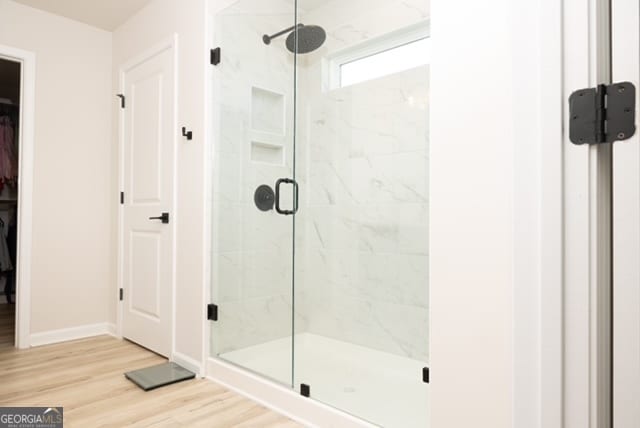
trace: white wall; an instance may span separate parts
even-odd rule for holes
[[[0,0],[0,44],[34,52],[36,56],[35,154],[32,273],[31,334],[106,322],[107,318],[107,303],[115,278],[109,261],[112,253],[111,219],[114,196],[110,178],[112,171],[108,162],[111,150],[110,127],[111,101],[111,57],[112,39],[110,33],[64,18],[21,5],[8,0]]]
[[[430,222],[431,400],[431,427],[483,427],[500,428],[513,426],[514,358],[514,155],[517,142],[514,133],[513,61],[511,41],[514,34],[525,29],[511,28],[510,2],[506,0],[490,2],[433,0],[431,17],[433,48],[431,91],[430,186]]]
[[[205,230],[208,197],[205,193],[209,163],[205,143],[205,69],[208,56],[205,47],[206,0],[155,0],[115,31],[113,35],[113,68],[112,95],[119,91],[119,68],[127,61],[176,33],[178,37],[178,126],[184,126],[193,131],[193,140],[179,139],[177,154],[177,196],[176,203],[179,208],[173,215],[177,223],[176,240],[176,281],[175,352],[199,363],[203,357],[204,300],[202,287],[210,281],[205,272],[205,260],[210,254],[205,250],[208,237]],[[112,132],[111,172],[111,185],[117,195],[118,161],[118,122],[114,120]],[[109,309],[109,319],[114,323],[116,316],[116,288],[115,280],[111,290],[112,305]],[[110,206],[112,236],[117,237],[117,204]],[[115,246],[111,254],[111,268],[115,271],[117,267],[117,250]],[[118,106],[113,102],[111,114],[118,118]]]

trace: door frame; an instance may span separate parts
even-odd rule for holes
[[[511,5],[511,65],[515,71],[514,90],[516,117],[513,139],[516,144],[514,162],[513,308],[513,378],[512,391],[513,425],[522,428],[593,428],[607,426],[598,423],[610,417],[610,347],[611,233],[611,178],[610,147],[573,146],[568,137],[568,96],[575,90],[609,81],[609,50],[610,34],[608,0],[539,0]],[[455,14],[455,6],[444,7],[442,0],[437,11]],[[463,307],[453,310],[464,318]],[[461,371],[452,361],[451,372]],[[478,379],[469,375],[470,383]]]
[[[612,220],[611,215],[612,193],[612,166],[611,161],[612,145],[576,146],[569,142],[567,130],[564,136],[564,244],[563,343],[563,405],[562,426],[568,428],[594,428],[611,426],[611,358]],[[611,13],[609,0],[564,0],[564,105],[565,129],[568,130],[568,96],[577,90],[611,82]]]
[[[611,426],[611,327],[612,251],[611,182],[612,178],[611,145],[575,146],[568,139],[568,97],[575,90],[611,82],[611,32],[609,0],[542,0],[549,11],[553,11],[552,34],[544,34],[548,27],[542,24],[542,37],[548,41],[541,44],[540,54],[543,59],[555,54],[559,73],[552,81],[551,70],[541,70],[553,87],[542,86],[543,97],[561,103],[556,115],[562,117],[560,142],[549,133],[553,128],[547,124],[542,126],[542,197],[540,221],[542,225],[541,248],[539,363],[538,367],[540,420],[525,425],[548,428],[594,428]],[[545,113],[544,118],[555,121],[557,126],[557,120]]]
[[[611,414],[611,252],[611,145],[591,146],[575,146],[568,139],[568,97],[575,90],[610,82],[610,42],[611,36],[609,0],[540,0],[541,14],[539,55],[541,59],[541,100],[543,107],[540,138],[541,148],[540,180],[541,190],[539,221],[540,227],[540,262],[537,360],[528,367],[535,370],[539,384],[536,391],[539,410],[537,415],[527,410],[526,395],[518,396],[518,386],[526,391],[527,373],[517,364],[516,385],[516,426],[547,428],[593,428],[609,426]],[[519,311],[526,310],[525,302],[516,303],[516,332]]]
[[[35,53],[0,44],[0,58],[21,63],[21,87],[19,149],[19,175],[17,249],[16,284],[16,309],[15,346],[20,349],[31,347],[30,338],[31,302],[32,240],[34,153],[36,57]]]
[[[125,62],[119,68],[119,93],[125,94],[125,75],[132,68],[167,49],[172,49],[173,55],[173,80],[174,100],[173,113],[174,117],[173,130],[173,181],[177,183],[178,172],[177,167],[178,128],[177,124],[178,118],[179,90],[178,81],[178,36],[176,32],[172,36],[168,37]],[[119,202],[118,206],[117,277],[117,287],[113,295],[116,300],[116,337],[123,339],[123,314],[124,310],[123,303],[119,298],[119,290],[124,287],[123,267],[124,253],[124,205]],[[175,347],[176,313],[175,299],[176,293],[176,254],[177,222],[179,218],[179,211],[177,205],[177,186],[174,186],[171,214],[173,220],[170,225],[173,229],[173,235],[171,293],[171,346],[169,358],[173,360],[176,352]],[[125,181],[125,173],[124,169],[125,161],[124,155],[125,151],[125,109],[118,108],[118,192],[124,191]]]
[[[640,273],[636,258],[640,248],[640,230],[638,222],[640,207],[638,200],[640,196],[640,174],[638,170],[640,155],[640,130],[628,141],[615,143],[613,160],[614,167],[613,178],[614,182],[613,215],[614,228],[613,235],[613,248],[614,254],[613,265],[615,286],[613,300],[614,309],[613,396],[613,416],[616,427],[632,427],[637,425],[640,417],[637,401],[640,394],[640,322],[640,289],[637,285]],[[640,89],[640,27],[640,7],[637,1],[612,0],[612,78],[614,82],[631,81]],[[638,94],[636,94],[636,122],[638,117]]]

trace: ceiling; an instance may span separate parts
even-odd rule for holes
[[[150,2],[150,0],[15,0],[16,2],[85,23],[108,31],[112,31],[125,22],[131,16],[137,12]]]

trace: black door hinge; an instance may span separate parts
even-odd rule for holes
[[[124,297],[124,293],[123,288],[120,288],[119,291],[119,300],[122,301],[123,301]]]
[[[305,397],[310,397],[310,385],[305,384],[301,384],[300,387],[300,394]]]
[[[424,383],[429,383],[429,369],[428,367],[424,367],[422,371],[422,379]]]
[[[117,94],[116,96],[120,98],[121,104],[121,108],[124,109],[125,109],[125,104],[126,106],[125,99],[125,95],[123,94]]]
[[[124,192],[120,192],[120,202],[123,206],[125,202],[125,194]]]
[[[636,130],[635,119],[636,87],[630,82],[620,82],[607,85],[600,84],[595,88],[588,88],[579,90],[572,93],[569,99],[570,128],[569,133],[571,142],[577,145],[588,144],[600,144],[629,139],[634,135]]]
[[[214,304],[208,304],[207,307],[207,319],[213,321],[218,321],[218,306]]]
[[[211,49],[210,54],[210,61],[213,66],[218,65],[221,61],[221,49],[222,48],[218,47],[214,49]]]

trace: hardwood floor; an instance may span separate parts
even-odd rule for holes
[[[13,346],[12,307],[0,304],[0,406],[64,406],[65,427],[122,427],[126,426],[155,427],[298,427],[298,424],[210,381],[200,379],[179,383],[147,392],[143,391],[123,377],[123,372],[162,363],[164,359],[134,344],[106,336],[24,350],[16,350]]]

